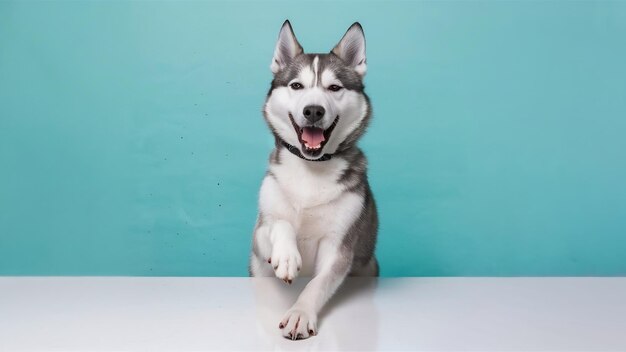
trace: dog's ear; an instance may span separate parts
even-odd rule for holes
[[[358,22],[353,23],[338,44],[333,48],[331,52],[339,57],[347,64],[351,66],[362,76],[364,76],[366,72],[366,60],[365,39],[363,30],[361,26]]]
[[[280,31],[276,45],[272,62],[270,67],[272,72],[275,74],[280,70],[286,66],[297,56],[303,53],[303,50],[296,38],[290,23],[287,19],[283,24]]]

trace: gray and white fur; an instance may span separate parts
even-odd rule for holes
[[[367,161],[365,155],[357,146],[357,142],[364,133],[371,118],[371,107],[362,82],[366,71],[365,40],[363,30],[359,23],[354,23],[329,54],[305,54],[294,34],[290,24],[287,20],[281,28],[271,65],[274,76],[263,110],[265,119],[276,140],[276,146],[269,159],[269,168],[260,188],[258,219],[255,228],[249,268],[251,276],[275,276],[289,284],[299,275],[313,277],[279,324],[283,336],[292,339],[304,339],[317,334],[317,320],[319,312],[347,276],[377,276],[379,269],[374,253],[378,224],[377,211],[367,177]]]

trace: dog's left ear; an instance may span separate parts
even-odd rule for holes
[[[353,23],[338,44],[331,51],[346,63],[354,68],[359,75],[364,76],[366,72],[366,60],[365,39],[363,30],[361,26],[358,22]]]

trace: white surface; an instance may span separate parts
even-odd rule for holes
[[[322,315],[318,336],[302,341],[292,341],[282,338],[276,326],[307,280],[298,278],[292,287],[272,278],[126,278],[112,277],[40,278],[0,277],[0,350],[141,350],[146,351],[169,350],[417,350],[531,350],[626,351],[626,278],[438,278],[350,279]]]

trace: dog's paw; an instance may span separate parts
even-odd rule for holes
[[[296,246],[291,247],[275,247],[272,253],[272,255],[268,262],[273,267],[276,277],[290,284],[296,277],[301,268],[302,262],[301,256]]]
[[[278,324],[284,337],[292,340],[305,339],[312,336],[316,336],[317,332],[316,315],[301,309],[293,308],[286,313],[284,319]]]

